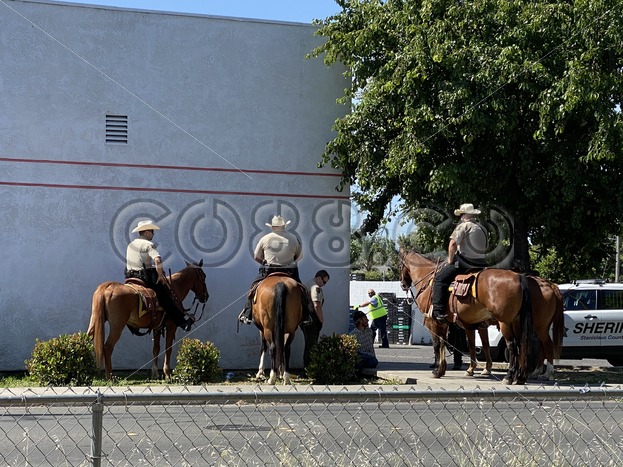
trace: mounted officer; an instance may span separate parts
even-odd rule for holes
[[[297,264],[303,256],[301,241],[295,235],[285,230],[290,221],[285,222],[282,216],[277,215],[272,218],[272,222],[265,224],[271,228],[271,232],[263,236],[259,241],[254,251],[254,260],[261,265],[259,275],[254,279],[243,310],[238,317],[239,321],[245,324],[252,324],[252,306],[253,294],[260,281],[270,274],[278,272],[287,274],[299,283],[303,289],[302,294],[303,318],[302,325],[309,325],[312,321],[311,301],[307,288],[301,284]]]
[[[485,230],[473,219],[482,212],[474,208],[473,204],[463,204],[454,211],[455,216],[460,216],[460,221],[450,236],[447,262],[442,265],[435,275],[433,290],[433,318],[441,322],[447,322],[447,312],[446,307],[449,296],[449,286],[457,275],[475,268],[481,268],[485,266],[485,255],[487,248],[487,236]]]
[[[165,279],[161,257],[157,250],[156,245],[152,242],[155,230],[159,230],[158,226],[150,220],[138,221],[138,226],[131,231],[140,235],[128,245],[126,255],[125,278],[140,278],[147,286],[155,291],[160,305],[168,316],[184,331],[189,331],[193,323],[192,319],[185,317],[185,312],[178,300],[173,298],[172,293]]]

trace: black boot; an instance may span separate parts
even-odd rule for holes
[[[251,324],[253,323],[252,314],[252,298],[248,297],[244,308],[239,315],[238,318],[239,321],[244,324]]]
[[[185,318],[179,326],[182,330],[187,332],[190,331],[194,322],[191,318]]]

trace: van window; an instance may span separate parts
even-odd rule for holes
[[[596,290],[568,290],[564,296],[564,309],[569,310],[592,310],[596,309]]]
[[[612,310],[615,309],[623,309],[623,290],[599,290],[599,308],[602,309]]]

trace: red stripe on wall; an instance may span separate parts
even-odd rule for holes
[[[246,169],[226,168],[204,167],[180,166],[155,165],[120,163],[97,162],[79,161],[64,161],[58,160],[36,159],[10,158],[0,157],[0,162],[33,163],[64,165],[92,166],[107,167],[132,168],[150,169],[173,170],[203,171],[210,172],[247,173],[263,174],[286,175],[318,176],[323,177],[340,177],[340,174],[331,173],[313,172],[281,171]]]
[[[301,194],[279,193],[258,193],[252,192],[230,191],[203,190],[185,189],[154,188],[144,187],[124,187],[102,186],[75,185],[63,184],[54,184],[19,182],[0,182],[0,186],[29,187],[57,188],[66,189],[104,190],[113,191],[161,192],[168,193],[210,194],[248,196],[295,198],[328,199],[341,199],[348,200],[350,196],[342,195],[313,195]]]

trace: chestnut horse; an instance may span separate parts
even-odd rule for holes
[[[160,333],[156,334],[156,330],[160,331],[166,327],[166,347],[163,368],[163,372],[166,379],[171,379],[170,358],[175,337],[176,325],[171,319],[165,317],[162,309],[158,308],[153,317],[150,312],[139,317],[139,294],[133,287],[115,282],[105,282],[97,287],[93,295],[92,304],[92,312],[87,333],[94,338],[94,345],[97,365],[100,369],[105,365],[107,379],[112,379],[112,362],[111,358],[114,348],[120,337],[123,330],[126,325],[136,329],[147,329],[154,332],[153,347],[152,379],[158,379],[158,373],[157,362],[160,350]],[[209,296],[205,282],[206,276],[202,268],[203,260],[196,264],[186,263],[188,267],[170,276],[169,282],[173,292],[182,302],[191,289],[195,293],[196,297],[204,306]],[[105,321],[109,322],[109,334],[105,342]]]
[[[534,276],[527,276],[529,285],[534,319],[540,318],[547,321],[548,317],[553,331],[553,339],[550,337],[549,330],[535,325],[535,330],[539,343],[540,353],[538,367],[532,375],[541,380],[548,380],[552,378],[554,371],[554,360],[559,358],[563,341],[564,329],[564,311],[562,295],[557,285],[540,277]],[[501,325],[500,329],[506,340],[505,331],[506,325]],[[543,360],[547,361],[544,369],[543,367]],[[510,336],[515,333],[509,333]]]
[[[564,331],[562,311],[558,316],[555,309],[551,314],[532,307],[532,293],[536,293],[535,280],[509,270],[495,269],[485,269],[478,274],[474,287],[476,295],[458,299],[450,297],[457,314],[457,323],[466,329],[475,328],[483,322],[498,321],[500,325],[509,350],[509,368],[504,380],[505,384],[524,384],[530,371],[529,362],[537,360],[532,344],[532,337],[535,333],[544,349],[553,349],[553,357],[558,359]],[[416,290],[416,300],[422,313],[427,314],[431,304],[432,283],[437,266],[435,262],[418,253],[401,251],[401,285],[405,291],[413,285]],[[445,354],[444,341],[447,337],[448,325],[433,319],[426,319],[425,323],[432,335],[439,366],[433,371],[434,377],[442,377],[447,369]],[[549,335],[549,329],[553,322],[554,343]]]
[[[257,378],[264,378],[264,361],[267,347],[270,351],[271,359],[271,368],[269,384],[275,384],[277,377],[282,377],[285,384],[291,384],[289,361],[291,349],[291,344],[294,338],[296,330],[302,319],[301,287],[295,280],[284,274],[276,273],[268,276],[260,282],[256,290],[253,308],[253,319],[260,332],[261,342],[261,353]]]

